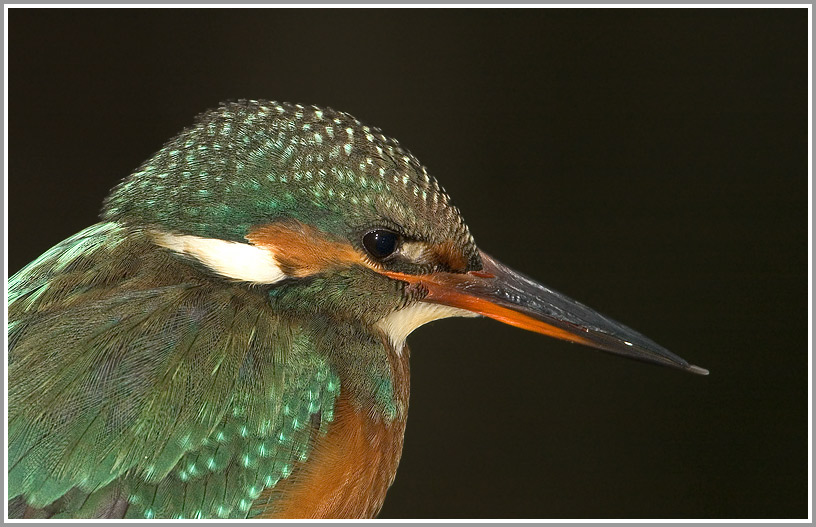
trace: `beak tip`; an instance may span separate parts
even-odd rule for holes
[[[709,370],[700,367],[695,365],[690,364],[686,369],[690,372],[696,374],[705,376],[709,375]]]

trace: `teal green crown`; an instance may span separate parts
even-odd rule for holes
[[[445,191],[412,154],[377,130],[344,113],[316,107],[266,101],[237,101],[199,115],[194,125],[180,133],[112,191],[104,206],[103,219],[139,225],[153,225],[175,232],[242,242],[250,227],[285,218],[294,218],[346,239],[356,239],[361,231],[374,227],[393,227],[409,238],[436,244],[454,239],[473,268],[478,267],[479,256],[467,227]]]

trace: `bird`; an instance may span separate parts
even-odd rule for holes
[[[428,322],[449,317],[485,317],[556,338],[696,374],[708,373],[631,329],[507,267],[478,248],[457,206],[427,169],[397,141],[346,113],[324,107],[260,100],[232,100],[206,111],[116,186],[105,199],[99,222],[57,244],[8,279],[8,511],[11,518],[375,518],[395,477],[403,446],[409,396],[409,333]]]

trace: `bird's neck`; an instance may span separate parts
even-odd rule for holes
[[[399,343],[398,349],[378,325],[379,321],[403,306],[406,300],[402,290],[385,278],[357,267],[338,272],[273,287],[268,291],[268,299],[273,310],[302,327],[309,345],[329,360],[341,381],[341,389],[352,405],[387,422],[406,418],[408,393],[408,351]],[[370,288],[378,289],[378,294],[372,296]]]
[[[409,352],[407,347],[397,350],[383,337],[387,371],[364,368],[366,359],[353,361],[351,367],[341,368],[341,392],[334,409],[334,418],[325,435],[316,437],[309,463],[300,467],[297,473],[268,492],[264,499],[272,505],[259,517],[272,518],[371,518],[377,515],[383,504],[387,490],[393,482],[402,451],[409,397]],[[366,358],[365,348],[358,345],[350,349]],[[343,353],[351,351],[346,349],[335,353]]]

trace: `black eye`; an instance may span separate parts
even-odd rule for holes
[[[382,259],[392,254],[397,248],[399,237],[397,233],[388,230],[378,229],[366,233],[363,237],[363,244],[366,250],[374,257],[378,259]]]

